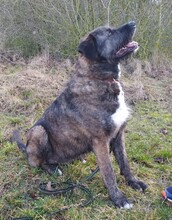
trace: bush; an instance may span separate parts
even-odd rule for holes
[[[48,0],[44,1],[40,0],[17,0],[13,1],[9,0],[0,0],[1,7],[0,10],[0,33],[4,47],[21,51],[26,57],[35,55],[41,51],[45,51],[59,57],[73,57],[76,53],[76,48],[81,37],[96,27],[102,25],[109,23],[113,26],[118,26],[131,20],[135,20],[138,26],[136,35],[136,39],[140,44],[142,48],[141,53],[138,55],[142,58],[148,58],[154,54],[157,56],[161,55],[162,53],[169,57],[171,56],[171,52],[169,48],[172,42],[171,36],[172,32],[170,15],[172,3],[168,0],[120,0],[122,1],[112,0],[107,1],[99,0]]]

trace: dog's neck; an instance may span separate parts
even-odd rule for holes
[[[90,66],[90,72],[95,74],[94,75],[93,77],[98,78],[104,80],[114,80],[112,79],[118,80],[120,76],[120,69],[119,64],[111,64],[107,62],[103,62],[101,63],[94,63],[91,65]]]
[[[106,61],[100,62],[90,61],[85,58],[86,57],[80,56],[82,57],[79,57],[77,65],[77,74],[88,77],[94,79],[107,80],[111,81],[116,80],[118,80],[120,76],[120,67],[118,63],[116,64],[111,64]]]

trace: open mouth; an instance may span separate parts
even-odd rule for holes
[[[114,55],[118,58],[120,58],[137,50],[139,47],[138,43],[134,41],[129,42],[127,45],[126,45],[117,51],[116,55]]]

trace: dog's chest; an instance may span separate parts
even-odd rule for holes
[[[111,117],[113,121],[117,128],[120,128],[123,123],[126,122],[127,118],[128,120],[129,114],[129,110],[125,102],[124,95],[124,93],[120,84],[119,82],[119,86],[120,92],[118,96],[119,107],[118,108],[114,114],[113,113]]]

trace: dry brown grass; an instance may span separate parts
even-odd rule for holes
[[[24,128],[34,123],[38,115],[42,113],[55,98],[63,88],[69,77],[74,68],[71,62],[68,60],[57,62],[50,61],[45,55],[36,57],[28,62],[28,64],[22,65],[0,64],[0,104],[1,114],[10,115],[10,117],[14,117],[21,116],[27,117]],[[6,129],[4,133],[10,134],[11,130],[11,124],[9,127],[10,130]]]
[[[135,59],[128,63],[123,65],[122,71],[124,78],[124,86],[126,93],[126,99],[127,99],[129,103],[131,103],[143,100],[155,100],[162,103],[164,105],[171,111],[172,111],[172,104],[170,100],[172,100],[172,64],[167,60],[165,61],[153,60],[149,62],[147,61],[142,61]]]
[[[74,65],[69,59],[58,62],[51,60],[45,53],[41,56],[38,56],[24,64],[20,62],[13,65],[10,63],[0,63],[0,104],[1,114],[10,115],[10,117],[19,117],[23,116],[24,124],[22,128],[26,129],[26,128],[31,126],[35,121],[62,90],[64,86],[70,77],[71,74],[74,70]],[[159,66],[155,64],[155,60],[152,66],[149,62],[143,62],[136,59],[122,65],[122,79],[124,86],[128,103],[132,104],[140,100],[155,100],[162,101],[172,110],[172,104],[170,100],[172,97],[172,87],[170,81],[171,80],[170,76],[172,68],[169,64],[166,66],[159,62]],[[17,119],[12,119],[12,125],[7,126],[4,132],[5,137],[8,139],[15,126],[18,126]]]

